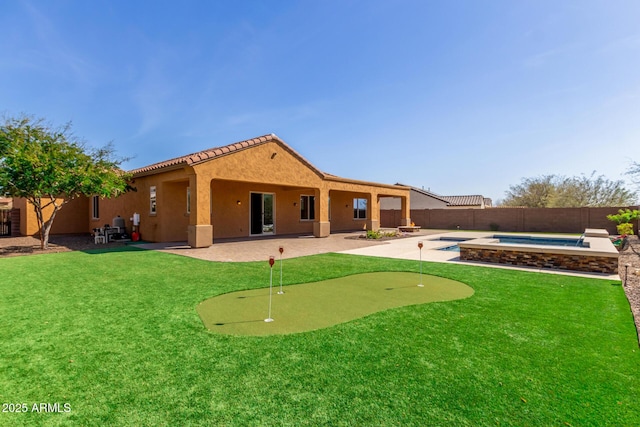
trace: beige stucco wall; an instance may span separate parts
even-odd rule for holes
[[[77,234],[86,232],[87,227],[86,218],[88,207],[86,197],[78,197],[65,204],[57,214],[51,229],[50,234]],[[40,231],[38,225],[34,206],[25,199],[17,197],[14,201],[14,207],[20,210],[20,234],[29,236],[38,235]],[[47,221],[53,212],[53,205],[44,209],[43,214],[44,220]],[[63,199],[57,199],[57,203],[62,204]]]
[[[362,230],[366,228],[366,219],[354,219],[353,198],[364,198],[368,199],[368,194],[362,193],[357,193],[338,191],[330,191],[331,205],[331,217],[330,215],[331,231],[335,232],[340,231],[345,231]],[[368,208],[370,204],[368,200],[367,204]]]
[[[140,214],[140,225],[138,230],[145,241],[185,241],[189,217],[187,213],[187,198],[188,176],[184,169],[180,169],[142,177],[136,177],[131,184],[135,190],[113,199],[100,199],[100,218],[94,219],[90,208],[88,214],[90,229],[108,224],[112,225],[113,218],[119,215],[125,219],[125,226],[128,233],[132,233],[133,225],[131,219],[134,213]],[[155,215],[150,212],[150,190],[152,186],[156,186],[157,211]]]
[[[300,195],[314,195],[314,192],[297,187],[287,187],[264,184],[222,180],[213,180],[211,184],[212,204],[212,219],[214,238],[244,237],[250,235],[250,196],[252,192],[274,194],[275,207],[274,211],[275,217],[275,235],[289,234],[311,233],[313,229],[313,220],[300,220]]]
[[[139,230],[144,241],[191,241],[194,234],[199,234],[198,240],[205,245],[211,244],[212,238],[245,237],[250,235],[250,193],[255,192],[275,194],[275,233],[279,235],[288,234],[313,233],[317,236],[325,236],[331,231],[361,230],[367,228],[376,228],[379,224],[379,198],[384,195],[406,198],[408,216],[408,189],[324,176],[285,145],[274,140],[191,166],[184,164],[154,172],[138,174],[130,183],[136,190],[114,199],[100,199],[99,218],[93,218],[91,197],[83,199],[68,212],[68,217],[61,221],[60,230],[71,224],[81,232],[88,232],[93,228],[112,223],[114,217],[118,215],[124,218],[128,233],[132,232],[132,224],[130,217],[139,212],[141,220]],[[300,195],[315,196],[315,220],[300,220]],[[368,202],[367,219],[353,219],[353,201],[355,197],[366,198]],[[156,187],[157,211],[154,215],[150,211],[150,189]],[[187,187],[191,192],[191,212],[187,213]],[[36,221],[28,218],[21,223],[26,226]],[[329,196],[331,200],[331,212],[329,212]]]

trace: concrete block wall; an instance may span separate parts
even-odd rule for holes
[[[414,223],[424,228],[454,230],[458,228],[464,230],[491,230],[497,227],[497,231],[514,232],[546,232],[569,233],[581,233],[587,228],[594,228],[605,229],[611,234],[617,234],[616,224],[605,217],[609,214],[614,214],[624,207],[587,208],[502,208],[480,209],[433,209],[411,210],[411,218]],[[396,227],[400,225],[401,218],[399,210],[382,210],[381,215],[381,226],[386,227]],[[638,222],[634,224],[635,233],[638,234]],[[638,209],[638,206],[633,206],[629,209]]]

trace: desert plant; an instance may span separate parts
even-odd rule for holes
[[[621,235],[633,235],[634,231],[633,224],[629,223],[622,223],[624,224],[619,224],[616,226],[618,234]]]
[[[367,230],[366,238],[369,239],[379,239],[382,237],[382,233],[380,231],[374,230]]]
[[[633,226],[632,221],[640,219],[640,210],[631,210],[627,208],[625,209],[620,209],[617,214],[613,214],[607,215],[607,220],[613,221],[617,223],[617,230],[618,234],[627,234],[625,235],[633,234]]]

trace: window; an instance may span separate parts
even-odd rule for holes
[[[186,204],[187,214],[190,214],[191,208],[191,196],[190,187],[187,187],[187,202]]]
[[[361,198],[354,198],[353,201],[354,215],[354,219],[366,219],[367,203],[367,199]]]
[[[95,219],[99,219],[99,196],[93,196],[92,199],[92,218]]]
[[[150,214],[155,215],[157,210],[156,201],[156,186],[151,186],[150,189]]]
[[[300,198],[300,220],[315,220],[315,196],[302,195]]]

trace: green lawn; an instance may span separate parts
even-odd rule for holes
[[[629,307],[619,282],[445,264],[425,264],[425,272],[469,284],[475,292],[471,298],[390,309],[328,328],[296,334],[261,337],[231,336],[208,332],[195,309],[206,298],[225,293],[268,286],[268,263],[213,263],[155,252],[131,250],[96,253],[65,253],[0,259],[0,403],[7,404],[57,403],[70,405],[67,413],[0,413],[0,425],[167,425],[403,425],[640,426],[640,352]],[[328,254],[285,261],[285,285],[374,271],[419,271],[417,262]]]
[[[199,304],[196,309],[204,324],[211,332],[239,335],[261,336],[304,332],[329,327],[389,309],[412,305],[455,300],[473,296],[473,289],[460,282],[436,276],[397,271],[395,272],[374,272],[358,274],[303,284],[284,286],[282,295],[277,294],[278,286],[271,292],[266,288],[246,290],[223,294],[206,300]],[[269,316],[269,305],[271,299],[271,323],[266,322],[265,318]]]

